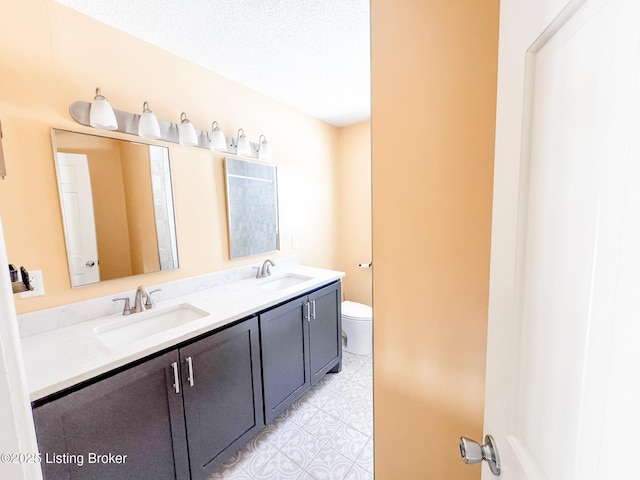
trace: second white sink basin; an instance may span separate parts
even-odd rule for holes
[[[276,292],[299,284],[312,279],[313,277],[297,274],[289,273],[286,274],[268,278],[260,281],[260,286],[266,290],[272,292]]]
[[[209,315],[209,313],[186,303],[162,309],[154,309],[128,315],[114,322],[94,328],[93,331],[106,346],[113,348],[124,346],[153,335],[190,322]]]

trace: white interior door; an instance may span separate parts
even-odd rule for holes
[[[22,452],[28,455],[37,452],[37,445],[27,384],[11,283],[5,271],[0,277],[0,406],[0,453]],[[9,461],[5,455],[4,461],[0,461],[0,478],[20,480],[42,480],[40,465],[36,461],[15,462]],[[9,262],[5,246],[2,222],[0,218],[0,265],[6,266]]]
[[[504,205],[494,209],[486,395],[485,432],[495,438],[502,464],[502,479],[594,480],[636,478],[629,460],[638,456],[633,439],[640,424],[640,389],[636,386],[640,361],[640,323],[637,300],[640,295],[640,3],[636,0],[585,0],[568,4],[555,19],[540,22],[531,43],[517,52],[512,42],[517,24],[501,30],[501,61],[511,62],[517,72],[518,54],[526,67],[522,90],[514,89],[509,65],[501,65],[499,78],[495,202],[513,202],[514,214],[509,216]],[[548,17],[550,1],[503,0],[501,21],[524,22]],[[511,107],[503,103],[518,101],[522,107],[518,141],[510,144],[504,136],[514,136],[513,125],[507,125]],[[482,479],[496,478],[485,465]],[[509,162],[518,164],[518,178]],[[516,4],[529,6],[516,13]]]
[[[57,170],[60,188],[61,203],[63,210],[65,232],[72,285],[77,286],[99,282],[100,278],[95,222],[90,177],[87,156],[83,154],[57,153]]]

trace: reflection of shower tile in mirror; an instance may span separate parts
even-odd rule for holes
[[[171,240],[176,237],[175,226],[173,220],[173,200],[168,153],[166,149],[149,144],[149,152],[154,210],[156,225],[159,258],[161,270],[173,269],[178,267],[176,243]]]
[[[248,161],[226,158],[230,251],[231,259],[275,251],[279,249],[278,240],[277,181],[275,167]]]

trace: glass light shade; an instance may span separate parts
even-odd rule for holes
[[[183,112],[181,116],[181,122],[178,126],[179,142],[181,145],[190,146],[196,146],[199,144],[197,136],[195,129],[191,123],[186,116],[187,115]]]
[[[264,160],[269,160],[272,158],[271,155],[270,145],[269,144],[264,136],[265,135],[261,135],[259,142],[258,158]]]
[[[99,87],[96,90],[96,94],[91,104],[90,113],[90,125],[95,128],[110,130],[116,130],[118,127],[115,112],[106,98],[101,95]]]
[[[144,102],[143,108],[143,112],[140,117],[138,127],[138,135],[142,137],[153,139],[160,139],[161,135],[159,123],[157,118],[153,112],[149,108],[147,102]]]
[[[238,137],[237,141],[236,154],[244,156],[250,156],[252,152],[250,143],[241,128],[238,132]]]
[[[217,125],[217,122],[214,121],[212,125],[212,130],[211,134],[210,147],[211,150],[219,150],[226,151],[227,147],[226,138],[222,131]],[[214,123],[216,126],[213,127]]]

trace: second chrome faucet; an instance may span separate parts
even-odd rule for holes
[[[268,259],[266,259],[263,263],[261,267],[252,267],[257,269],[256,279],[257,278],[263,278],[271,275],[271,272],[270,267],[275,265],[272,260]]]

